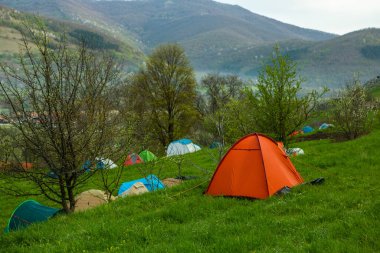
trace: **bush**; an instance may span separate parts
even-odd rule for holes
[[[364,86],[355,78],[351,83],[347,84],[345,88],[339,92],[337,98],[332,100],[333,108],[331,112],[331,117],[338,130],[342,131],[347,139],[354,139],[360,136],[367,133],[371,130],[376,113],[375,104],[371,99]]]

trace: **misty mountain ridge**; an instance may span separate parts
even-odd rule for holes
[[[68,20],[84,24],[104,31],[148,53],[156,46],[163,43],[174,42],[181,44],[185,49],[196,71],[201,72],[211,72],[232,73],[254,78],[272,52],[274,44],[279,44],[283,51],[298,63],[300,74],[306,78],[308,86],[315,86],[326,85],[333,87],[341,85],[342,78],[358,72],[362,74],[363,78],[376,76],[379,71],[376,67],[379,62],[377,55],[380,38],[378,29],[368,29],[339,36],[332,34],[287,24],[264,16],[253,13],[237,5],[224,4],[209,0],[141,0],[137,1],[57,0],[0,0],[0,5],[4,5],[21,10],[63,20]]]

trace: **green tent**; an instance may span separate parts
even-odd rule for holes
[[[28,200],[21,203],[14,211],[11,217],[8,222],[7,226],[5,229],[5,233],[27,227],[33,223],[47,220],[57,214],[61,210],[59,209],[45,206],[33,200]]]
[[[157,160],[158,158],[151,152],[147,150],[143,150],[145,151],[141,151],[139,154],[139,155],[142,159],[145,162],[154,161],[152,160]]]

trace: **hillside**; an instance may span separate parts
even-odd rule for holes
[[[34,225],[25,230],[0,236],[1,249],[5,252],[124,252],[132,251],[137,252],[234,252],[238,249],[242,252],[378,252],[380,248],[378,237],[380,224],[380,208],[378,180],[380,173],[378,166],[380,162],[378,154],[380,133],[379,128],[369,135],[353,141],[336,143],[326,140],[297,143],[296,145],[305,150],[306,155],[292,158],[296,167],[306,181],[323,176],[327,181],[320,186],[303,185],[292,189],[291,193],[284,196],[275,196],[265,200],[254,200],[205,196],[201,193],[206,189],[211,174],[204,174],[200,167],[212,172],[216,167],[211,150],[205,150],[186,156],[183,172],[187,175],[199,175],[200,179],[189,181],[178,187],[134,197],[129,197],[89,211],[56,218],[44,223]],[[3,227],[11,212],[25,197],[15,199],[0,194],[0,223]],[[163,167],[160,177],[176,176],[176,167],[165,159],[159,159],[159,165]],[[137,166],[127,168],[122,180],[130,180],[141,176]],[[86,188],[92,188],[99,182],[95,180]]]
[[[272,54],[273,47],[277,42],[282,47],[283,51],[291,56],[298,63],[300,74],[306,79],[305,86],[314,87],[327,86],[334,89],[343,86],[355,73],[360,75],[363,81],[379,74],[378,66],[380,57],[380,29],[368,29],[354,32],[341,36],[303,28],[280,22],[276,20],[253,13],[236,5],[223,4],[209,0],[146,0],[142,1],[70,0],[0,0],[0,4],[12,7],[20,10],[88,25],[147,53],[161,43],[172,42],[180,43],[184,48],[199,76],[204,72],[234,73],[249,78],[255,78],[258,72]]]
[[[129,70],[136,69],[143,59],[143,53],[138,49],[127,42],[114,37],[104,31],[103,32],[87,26],[80,24],[64,21],[60,21],[49,18],[41,18],[46,25],[48,32],[54,35],[61,35],[66,32],[69,43],[78,45],[83,37],[85,38],[89,47],[95,50],[106,50],[115,55],[119,59],[125,62]],[[0,6],[0,59],[4,59],[14,61],[15,59],[14,54],[19,52],[22,37],[21,34],[25,20],[31,20],[33,15],[23,13],[16,10],[6,8]]]
[[[354,74],[359,74],[360,78],[364,81],[380,74],[379,66],[380,62],[380,29],[371,28],[354,32],[325,41],[316,42],[296,41],[279,42],[279,44],[284,52],[297,62],[300,73],[306,80],[306,86],[315,87],[326,85],[331,88],[338,88],[344,86],[346,81],[351,80]],[[243,49],[231,50],[223,53],[214,58],[211,66],[226,72],[234,72],[253,77],[265,62],[272,55],[273,44]]]

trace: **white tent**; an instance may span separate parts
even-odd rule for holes
[[[112,160],[105,158],[96,158],[96,161],[102,163],[98,166],[100,166],[105,169],[113,169],[118,167]]]
[[[290,148],[286,150],[286,154],[289,156],[305,155],[303,154],[305,154],[303,149],[299,148]]]
[[[174,141],[170,143],[167,149],[167,156],[178,155],[180,155],[188,153],[192,153],[200,150],[201,149],[199,145],[194,144],[191,140],[187,139],[179,139],[181,140]]]

